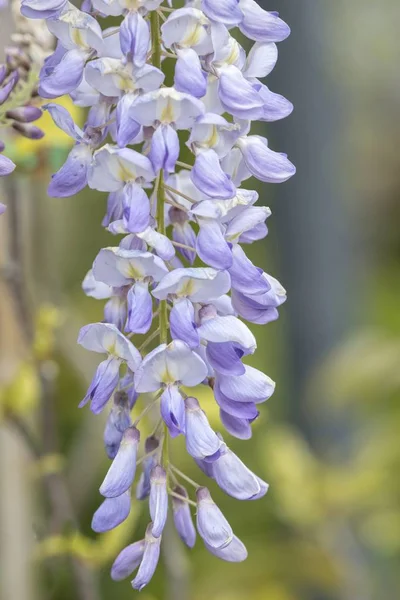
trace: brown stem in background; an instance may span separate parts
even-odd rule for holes
[[[30,303],[27,298],[26,287],[24,283],[24,270],[22,222],[20,211],[21,205],[15,177],[7,177],[8,213],[10,227],[9,256],[9,267],[6,274],[7,282],[17,310],[19,323],[29,349],[34,342],[34,322]],[[56,417],[54,410],[55,381],[56,375],[54,367],[50,361],[35,361],[40,384],[41,432],[40,437],[42,444],[38,441],[24,421],[19,417],[10,415],[10,420],[19,432],[35,458],[40,459],[48,455],[59,454],[59,444]],[[62,533],[65,526],[74,531],[79,531],[79,526],[64,473],[56,472],[43,477],[43,485],[50,505],[49,531],[50,535]],[[81,561],[76,558],[71,558],[71,563],[76,589],[76,598],[80,600],[99,600],[100,596],[95,576],[92,570]]]

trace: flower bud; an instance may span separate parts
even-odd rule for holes
[[[35,106],[24,106],[9,110],[6,113],[6,117],[22,123],[29,123],[35,121],[41,117],[42,113],[41,109]]]
[[[152,535],[157,538],[160,537],[165,525],[167,517],[168,509],[167,479],[165,470],[160,465],[156,465],[151,471],[150,480],[150,494],[149,503],[150,515],[153,522]]]
[[[131,504],[131,499],[130,494],[128,491],[123,494],[115,498],[106,498],[94,514],[91,525],[93,530],[98,533],[102,533],[113,529],[123,522],[129,516]]]
[[[41,129],[35,126],[28,123],[23,123],[15,122],[11,125],[13,129],[25,137],[29,139],[37,140],[42,138],[45,134]]]
[[[8,98],[12,92],[19,79],[19,77],[18,72],[14,71],[7,82],[0,89],[0,105],[2,105]]]
[[[153,576],[157,566],[160,554],[161,537],[156,538],[152,534],[152,523],[150,523],[146,530],[144,554],[136,578],[131,582],[134,589],[140,590],[148,584]]]
[[[175,526],[178,533],[183,542],[190,548],[194,547],[196,539],[196,533],[191,514],[189,503],[182,499],[172,496],[173,517]],[[188,498],[188,494],[185,488],[179,485],[174,487],[173,492],[185,498]]]
[[[201,487],[196,491],[197,499],[197,529],[200,535],[206,544],[212,548],[219,549],[226,547],[233,540],[233,532],[229,524],[221,512],[212,499],[209,491],[206,487]]]
[[[137,451],[140,439],[140,432],[134,427],[130,427],[124,432],[120,447],[116,456],[100,488],[100,493],[107,498],[111,498],[119,496],[129,489],[133,482],[135,475],[136,469]]]
[[[196,398],[192,397],[185,398],[186,428],[186,446],[187,450],[192,457],[199,459],[205,459],[211,462],[219,457],[219,450],[221,446],[221,442],[210,426],[207,418],[204,412],[201,408]]]
[[[114,581],[120,581],[130,576],[133,572],[140,564],[143,558],[145,546],[145,541],[141,540],[130,545],[123,549],[117,557],[112,566],[111,571],[111,576]]]
[[[153,453],[152,455],[145,458],[143,462],[143,470],[137,485],[136,490],[136,498],[139,500],[143,500],[150,495],[150,474],[152,470],[156,463],[156,457]],[[151,436],[145,440],[145,454],[151,453],[159,447],[159,441],[155,436]]]

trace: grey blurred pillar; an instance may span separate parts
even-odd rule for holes
[[[354,318],[355,289],[353,255],[354,231],[349,209],[352,203],[351,183],[344,181],[344,175],[347,171],[344,163],[343,134],[346,123],[346,107],[343,101],[344,90],[335,78],[333,43],[333,33],[331,14],[332,0],[282,0],[278,3],[261,0],[264,9],[278,8],[282,18],[290,24],[292,31],[290,38],[279,45],[279,60],[276,69],[268,79],[268,87],[288,97],[295,104],[295,112],[288,119],[268,126],[267,135],[273,148],[287,153],[297,167],[297,175],[290,181],[280,186],[275,186],[272,204],[274,225],[273,230],[277,236],[279,263],[277,271],[284,285],[288,288],[289,300],[284,310],[288,319],[289,343],[291,417],[300,424],[312,440],[317,433],[316,423],[310,423],[304,408],[304,389],[308,376],[344,336]]]

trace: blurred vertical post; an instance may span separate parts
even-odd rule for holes
[[[295,109],[291,117],[268,127],[266,132],[273,149],[289,153],[289,157],[297,166],[297,175],[282,186],[274,186],[272,206],[280,265],[276,268],[283,283],[288,289],[289,301],[282,312],[288,320],[288,356],[290,411],[292,420],[299,424],[312,443],[320,433],[325,437],[324,426],[318,428],[305,406],[305,388],[310,375],[344,337],[354,319],[357,290],[355,258],[356,223],[351,211],[353,191],[350,180],[345,180],[343,176],[347,171],[342,147],[346,122],[346,106],[343,101],[344,91],[340,81],[335,80],[333,43],[335,43],[331,0],[303,0],[299,2],[281,0],[278,7],[282,17],[292,28],[292,35],[279,46],[279,66],[268,79],[268,85],[274,91],[282,94],[294,103]],[[262,0],[263,8],[271,10],[271,1]],[[335,438],[338,432],[332,431]]]
[[[6,600],[11,597],[20,600],[31,600],[35,597],[31,564],[31,555],[34,541],[33,537],[31,503],[32,498],[28,473],[29,473],[30,458],[20,437],[8,427],[0,424],[0,476],[2,493],[0,500],[0,598]],[[15,374],[22,358],[26,355],[23,338],[21,334],[11,296],[5,283],[0,280],[0,385],[9,382]],[[8,9],[3,9],[0,18],[0,64],[4,59],[4,47],[9,41],[13,27],[11,15]],[[6,229],[8,221],[7,215],[4,215],[0,224],[0,267],[5,267],[4,259],[7,254],[6,248],[7,240]]]
[[[338,411],[333,414],[328,402],[329,390],[322,391],[317,411],[308,404],[307,389],[311,377],[328,356],[347,336],[358,320],[357,312],[363,262],[358,225],[354,209],[356,195],[350,169],[346,163],[345,132],[350,115],[343,81],[338,80],[338,69],[335,64],[335,3],[330,0],[281,0],[276,8],[270,0],[261,2],[265,9],[279,8],[282,17],[292,28],[291,37],[279,46],[280,65],[268,79],[268,84],[274,92],[281,93],[293,102],[295,109],[291,117],[267,128],[272,148],[287,153],[297,167],[297,175],[284,185],[275,187],[272,205],[280,264],[277,269],[283,283],[288,288],[289,302],[283,311],[288,321],[287,360],[285,364],[289,419],[300,428],[319,456],[335,458],[339,463],[348,459],[352,424],[348,414]],[[344,600],[366,600],[370,598],[368,567],[362,550],[353,535],[350,523],[332,514],[326,539],[319,539],[340,566],[341,591],[339,596]],[[311,591],[310,600],[327,600],[328,596]]]

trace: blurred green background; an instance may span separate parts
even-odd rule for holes
[[[278,0],[263,7],[279,10],[292,27],[292,37],[279,46],[281,59],[267,83],[272,89],[287,96],[296,106],[292,116],[263,130],[274,149],[287,152],[299,172],[285,185],[260,187],[261,201],[272,208],[269,237],[250,250],[253,260],[281,281],[289,295],[278,322],[253,329],[260,347],[251,362],[277,381],[277,392],[263,407],[251,441],[226,440],[249,467],[272,485],[265,499],[242,504],[210,486],[214,498],[250,552],[247,562],[237,565],[225,564],[206,552],[200,540],[189,553],[169,530],[161,564],[152,583],[141,594],[142,600],[242,600],[394,600],[400,597],[400,449],[399,438],[400,414],[400,230],[398,226],[400,186],[400,37],[400,6],[397,0]],[[142,536],[148,519],[146,505],[134,504],[130,519],[111,534],[96,536],[90,530],[91,516],[101,500],[97,491],[108,465],[102,446],[103,419],[77,409],[97,361],[75,345],[80,326],[102,318],[102,303],[83,297],[81,282],[100,247],[115,243],[99,226],[105,210],[106,195],[90,191],[69,199],[47,199],[45,183],[65,158],[68,141],[49,126],[44,143],[15,142],[10,148],[21,166],[13,176],[1,182],[0,199],[16,207],[0,221],[0,488],[0,600],[127,600],[137,594],[127,581],[116,584],[109,579],[109,567],[121,547]],[[171,450],[176,463],[198,481],[206,481],[177,441]],[[9,260],[16,253],[9,235],[17,221],[24,269],[21,274]],[[200,396],[214,426],[218,428],[218,413],[210,398]],[[45,450],[45,458],[34,457],[35,443]],[[22,320],[28,306],[33,332]],[[34,436],[30,448],[25,444],[26,432]]]

